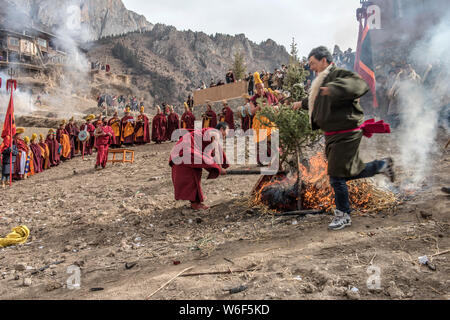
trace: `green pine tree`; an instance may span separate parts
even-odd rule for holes
[[[299,59],[298,54],[297,44],[293,38],[291,46],[290,59],[287,72],[285,76],[283,88],[285,91],[289,92],[291,96],[293,101],[299,101],[306,97],[306,93],[304,89],[304,84],[306,79],[309,75],[309,71],[305,71]]]
[[[232,70],[234,74],[236,81],[244,79],[246,74],[246,68],[244,58],[244,56],[240,51],[236,53],[235,52],[234,59]]]

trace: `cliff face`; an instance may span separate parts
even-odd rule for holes
[[[66,25],[71,18],[77,12],[81,14],[81,25],[85,32],[85,40],[95,40],[106,36],[123,34],[129,32],[151,30],[153,25],[146,20],[145,17],[134,12],[127,10],[121,0],[66,0],[62,1],[46,0],[0,0],[0,4],[5,3],[12,2],[24,11],[29,14],[30,18],[51,28],[56,29],[63,25]]]
[[[287,64],[289,60],[289,55],[284,47],[276,44],[272,39],[259,44],[252,42],[243,35],[234,36],[219,34],[210,36],[202,32],[184,31],[178,31],[174,27],[158,24],[152,30],[144,33],[135,33],[124,36],[111,38],[91,43],[88,55],[90,61],[108,61],[112,68],[113,72],[135,74],[136,84],[142,91],[149,92],[157,104],[163,102],[176,103],[186,98],[188,93],[199,87],[203,80],[208,86],[211,79],[218,80],[225,80],[225,75],[227,71],[233,64],[235,52],[240,52],[244,54],[247,72],[252,72],[265,70],[271,72],[276,68],[280,68],[282,64]],[[140,67],[129,68],[125,62],[112,55],[112,48],[118,43],[136,53]]]
[[[46,26],[59,37],[64,39],[73,47],[77,47],[79,43],[84,43],[88,60],[111,64],[112,72],[131,74],[133,87],[138,95],[142,95],[151,103],[160,103],[164,101],[175,104],[184,100],[188,94],[199,87],[203,80],[208,86],[212,78],[216,82],[221,79],[225,81],[225,74],[232,66],[235,54],[240,51],[245,58],[247,72],[272,71],[289,61],[289,55],[284,47],[270,40],[257,44],[249,40],[242,34],[233,36],[224,34],[208,35],[202,32],[180,31],[173,27],[160,24],[154,25],[148,22],[145,17],[126,9],[121,0],[63,0],[55,2],[54,0],[0,0],[0,5],[7,9],[6,16],[20,24],[25,24],[22,20],[32,21]],[[75,12],[81,13],[82,32],[68,28]],[[122,57],[112,53],[116,44],[121,44]],[[30,19],[18,18],[18,11],[23,11]],[[77,43],[66,40],[75,38]]]

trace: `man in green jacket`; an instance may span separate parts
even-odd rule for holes
[[[383,174],[387,176],[394,182],[395,176],[393,169],[393,160],[389,158],[374,161],[366,164],[360,159],[359,152],[360,143],[363,136],[364,113],[358,100],[368,92],[369,88],[365,81],[356,74],[350,71],[338,68],[334,65],[331,54],[326,47],[318,47],[309,54],[309,63],[311,70],[316,72],[317,76],[311,87],[309,97],[301,102],[301,106],[309,111],[311,125],[314,130],[324,130],[326,138],[326,154],[328,162],[328,173],[330,177],[330,182],[335,192],[336,208],[333,221],[328,227],[332,230],[340,230],[352,224],[350,215],[351,211],[348,192],[347,181],[372,177],[378,174]],[[297,108],[300,104],[296,104]]]

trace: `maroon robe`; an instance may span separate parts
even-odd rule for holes
[[[58,129],[56,133],[56,137],[57,141],[61,144],[61,138],[63,134],[66,134],[69,138],[70,141],[70,136],[67,130],[65,129]],[[71,155],[72,153],[70,153],[68,158],[67,159],[62,156],[62,153],[60,156],[61,160],[69,160],[71,159]],[[72,149],[72,144],[70,144],[70,145]],[[72,150],[70,151],[72,152]]]
[[[46,161],[44,157],[44,153],[42,156],[43,156],[43,170],[46,170],[50,168],[50,158],[47,164],[47,167],[46,165]],[[40,146],[44,149],[45,152],[46,148],[48,148],[48,145],[45,143],[40,142],[39,145]],[[49,147],[49,151],[50,153],[50,149]]]
[[[77,128],[75,124],[70,124],[70,123],[66,125],[65,129],[67,132],[69,136],[70,143],[71,149],[71,158],[73,158],[77,152],[78,148],[77,143],[77,138],[79,133],[79,129]]]
[[[235,128],[234,118],[234,114],[231,108],[227,106],[223,109],[225,117],[225,122],[229,125],[229,129],[230,129],[234,130]]]
[[[39,173],[43,172],[44,160],[44,158],[42,154],[41,147],[37,144],[32,144],[34,143],[30,144],[30,148],[33,154],[33,159],[34,169],[35,173]]]
[[[119,134],[117,135],[115,134],[113,128],[113,133],[115,140],[114,138],[114,143],[112,143],[112,146],[116,147],[120,147],[122,143],[121,142],[121,134],[122,130],[121,125],[121,120],[118,118],[113,118],[108,121],[108,126],[112,128],[112,125],[116,123],[118,123]]]
[[[272,105],[276,105],[278,104],[278,100],[277,99],[273,94],[267,91],[264,92],[263,100],[265,100],[267,101],[267,105],[272,106]],[[253,106],[258,106],[258,104],[257,100],[261,98],[258,94],[256,94],[251,98],[251,102],[255,105]]]
[[[169,141],[171,141],[173,132],[180,129],[180,123],[178,114],[177,114],[174,112],[168,116],[168,120],[167,139]]]
[[[25,157],[27,157],[29,149],[28,148],[27,144],[21,139],[14,138],[14,144],[17,146],[19,153],[17,157],[16,158],[16,163],[14,166],[13,178],[14,178],[18,179],[20,176],[20,165],[22,157],[22,151],[26,153]]]
[[[196,130],[186,134],[180,140],[174,148],[171,153],[169,164],[172,168],[172,179],[174,187],[176,200],[187,200],[193,202],[200,203],[205,200],[201,187],[202,169],[206,169],[209,173],[208,179],[215,179],[221,174],[221,167],[224,169],[229,168],[224,151],[220,149],[223,164],[219,165],[213,159],[213,155],[208,154],[204,151],[211,143],[211,141],[203,141],[203,135],[208,131],[213,129],[209,128],[208,129]],[[184,150],[189,150],[190,154],[187,158],[191,160],[190,163],[175,164],[177,156],[183,157]],[[195,144],[195,135],[199,135],[202,142],[201,146]],[[198,164],[195,162],[201,162]]]
[[[134,133],[126,137],[125,138],[124,133],[127,123],[131,120],[133,120],[133,129],[135,126],[134,118],[131,116],[126,116],[122,118],[121,123],[121,139],[123,139],[122,143],[126,145],[130,145],[134,144],[135,135]]]
[[[50,136],[47,136],[47,138],[45,142],[47,145],[49,149],[49,162],[51,167],[57,166],[59,165],[61,161],[60,158],[60,154],[58,153],[60,144],[59,143],[56,139],[50,139]]]
[[[150,136],[150,132],[149,121],[148,117],[144,115],[138,115],[138,120],[135,127],[135,136],[136,136],[135,140],[137,144],[146,144],[151,142]],[[137,137],[137,135],[138,131],[142,128],[143,128],[143,136],[139,137]]]
[[[165,115],[161,113],[156,115],[153,119],[152,124],[152,141],[153,141],[159,144],[160,143],[166,141],[167,137],[167,132],[166,134],[167,126],[167,119]]]
[[[210,118],[210,122],[208,128],[214,128],[214,130],[217,126],[217,114],[213,111],[211,110],[206,112],[205,115]],[[203,123],[203,128],[206,128],[205,122],[207,121],[204,118]]]
[[[189,111],[187,111],[182,115],[181,122],[181,129],[194,130],[195,124],[195,117],[193,113]]]
[[[246,117],[242,117],[242,119],[241,126],[243,131],[246,132],[251,128],[251,117],[248,115],[244,116]]]
[[[84,154],[87,155],[92,155],[93,153],[93,149],[95,142],[95,137],[94,135],[95,129],[94,125],[90,123],[89,124],[85,123],[87,124],[83,124],[80,128],[80,131],[85,131],[86,126],[87,128],[86,132],[87,131],[90,135],[90,137],[86,142],[85,140],[85,145]]]
[[[111,144],[115,144],[115,136],[113,131],[111,127],[105,125],[102,129],[104,133],[108,134],[109,133],[113,136],[111,137],[107,135],[103,136],[96,137],[96,146],[98,151],[97,154],[97,160],[96,165],[105,168],[108,160],[109,147]]]

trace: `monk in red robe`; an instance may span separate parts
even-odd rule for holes
[[[157,108],[157,113],[153,119],[152,124],[152,142],[153,140],[156,144],[160,144],[165,141],[166,141],[167,137],[167,132],[166,134],[167,126],[167,120],[166,116],[162,113],[161,109],[158,105]]]
[[[242,95],[245,100],[245,105],[241,107],[241,109],[239,113],[239,117],[241,118],[241,127],[245,134],[252,126],[252,119],[250,101],[251,97],[248,95]]]
[[[45,142],[45,139],[43,134],[40,134],[39,142],[39,146],[41,147],[43,158],[43,170],[46,170],[50,168],[50,151],[48,146]]]
[[[148,117],[144,114],[145,108],[144,110],[144,106],[142,106],[140,111],[140,115],[137,118],[135,130],[135,142],[138,144],[146,144],[151,142],[150,135],[150,130],[149,121]]]
[[[169,164],[172,168],[172,179],[174,186],[176,200],[185,200],[191,202],[191,208],[197,211],[210,209],[203,204],[205,198],[203,194],[201,186],[202,170],[206,169],[209,173],[208,179],[215,179],[220,175],[226,175],[226,170],[229,166],[227,163],[225,153],[218,142],[220,138],[215,130],[208,128],[209,129],[195,130],[190,132],[183,136],[174,148],[171,153]],[[228,133],[228,125],[225,123],[220,123],[217,127],[222,137],[226,137]]]
[[[84,146],[84,154],[87,155],[92,155],[95,141],[94,133],[95,129],[95,126],[91,122],[95,119],[95,115],[90,115],[85,119],[86,121],[87,122],[80,127],[80,131],[86,131],[90,134],[90,138],[87,141],[83,142]]]
[[[118,112],[115,112],[113,116],[108,122],[108,127],[109,125],[112,129],[114,134],[114,141],[115,141],[111,146],[111,147],[116,148],[120,148],[121,144],[121,121],[118,116]]]
[[[42,172],[44,167],[44,157],[42,154],[42,149],[37,142],[37,138],[38,138],[37,134],[33,134],[30,141],[30,147],[31,151],[33,154],[33,158],[34,170],[36,174]]]
[[[263,166],[260,156],[260,151],[262,143],[267,145],[267,156],[270,157],[271,155],[271,137],[272,127],[267,125],[263,122],[270,122],[267,118],[263,117],[259,117],[258,114],[264,106],[268,106],[269,107],[278,105],[279,101],[270,91],[265,89],[264,83],[260,77],[259,72],[254,74],[256,93],[250,100],[251,112],[254,116],[252,122],[252,128],[254,131],[254,136],[257,148],[256,152],[257,156],[257,161],[259,166]],[[265,130],[266,134],[261,133],[261,130]],[[262,105],[258,105],[261,101]]]
[[[63,121],[60,125],[60,126],[56,133],[56,138],[62,147],[60,157],[62,161],[70,160],[71,158],[71,149],[70,138],[69,133],[65,130],[66,122],[67,121]]]
[[[167,139],[168,141],[172,141],[172,136],[175,131],[180,129],[180,122],[178,114],[174,112],[174,110],[173,106],[171,106],[170,111],[170,113],[168,117],[168,122]]]
[[[181,122],[181,129],[194,130],[195,124],[195,120],[196,120],[194,115],[191,111],[186,102],[184,105],[185,109],[185,113],[182,115]]]
[[[77,153],[78,155],[79,149],[78,142],[77,138],[79,133],[79,129],[75,123],[74,118],[73,116],[69,121],[65,128],[69,136],[71,150],[71,154],[70,158],[74,158]]]
[[[57,140],[55,131],[51,128],[48,133],[47,138],[45,142],[47,145],[49,149],[49,157],[50,167],[54,167],[59,165],[61,160],[60,159],[59,149],[60,145]]]
[[[234,115],[233,111],[232,110],[229,106],[227,100],[223,101],[223,114],[225,118],[225,122],[230,126],[228,127],[232,130],[235,130]]]
[[[208,101],[207,106],[207,110],[203,116],[202,115],[203,121],[203,126],[202,126],[204,129],[209,128],[216,128],[217,124],[217,115],[212,109],[212,107],[210,103]]]
[[[125,145],[134,145],[135,129],[135,120],[133,116],[131,115],[131,111],[129,107],[126,108],[125,115],[121,121],[121,143]]]
[[[104,170],[107,164],[109,147],[112,143],[115,138],[112,128],[107,125],[106,119],[103,121],[97,121],[97,127],[94,133],[96,139],[97,155],[97,159],[95,167],[96,171],[101,166]]]

